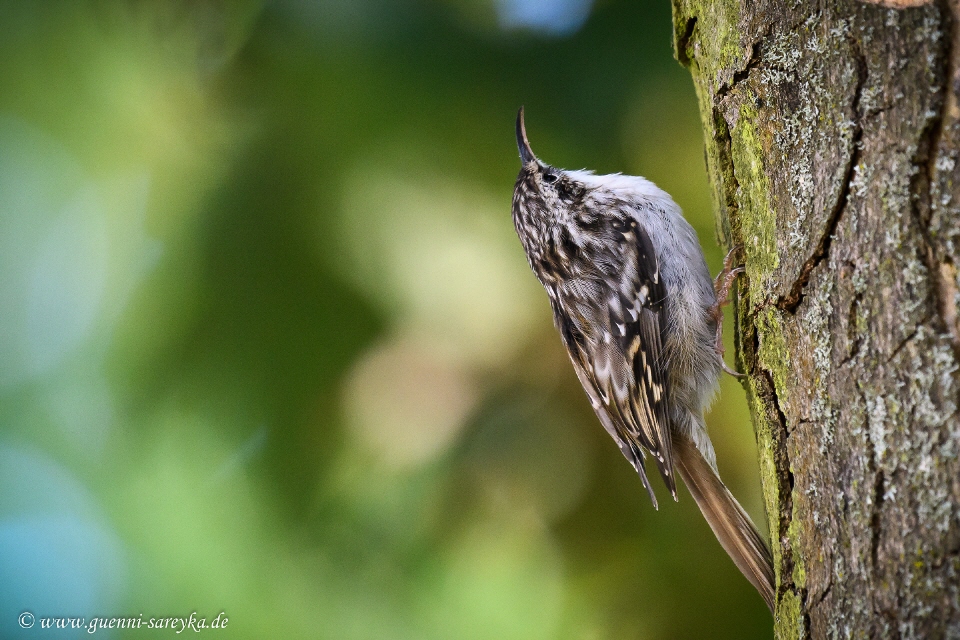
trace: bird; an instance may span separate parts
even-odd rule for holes
[[[730,252],[716,281],[711,277],[696,233],[670,195],[643,177],[558,169],[539,160],[529,145],[521,106],[515,125],[521,166],[512,197],[512,219],[530,267],[546,291],[557,328],[577,376],[600,422],[639,476],[655,508],[659,506],[644,463],[649,455],[673,498],[677,500],[677,475],[683,481],[724,550],[773,612],[775,605],[775,578],[770,550],[750,517],[720,479],[715,452],[706,427],[705,412],[714,397],[723,370],[739,376],[724,364],[721,337],[722,307],[732,282],[743,269],[731,267],[735,250]]]

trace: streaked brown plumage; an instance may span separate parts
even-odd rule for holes
[[[530,265],[547,292],[557,326],[577,374],[601,423],[639,474],[655,506],[658,502],[646,473],[644,455],[651,454],[668,489],[676,500],[675,472],[681,476],[724,549],[773,610],[774,577],[770,552],[752,521],[718,477],[714,451],[704,423],[704,411],[713,396],[724,364],[718,342],[718,302],[697,237],[670,196],[643,178],[619,175],[599,176],[583,171],[563,171],[538,161],[527,140],[521,108],[517,122],[517,138],[522,164],[513,196],[513,220]]]

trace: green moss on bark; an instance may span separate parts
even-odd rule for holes
[[[800,599],[794,592],[787,592],[780,601],[775,618],[775,637],[779,640],[799,640],[803,635],[803,631],[804,627],[803,623],[802,604]]]
[[[740,110],[738,119],[731,136],[731,158],[736,178],[738,207],[741,236],[738,240],[743,244],[745,255],[745,268],[751,284],[751,296],[764,293],[770,276],[779,263],[779,256],[776,237],[776,216],[770,204],[770,184],[764,168],[765,149],[754,122],[757,116],[756,111],[745,104]]]

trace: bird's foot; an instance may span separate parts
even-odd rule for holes
[[[716,323],[715,350],[721,362],[722,369],[729,374],[740,379],[745,375],[730,369],[723,359],[725,352],[722,341],[723,306],[729,303],[729,296],[731,287],[737,276],[744,272],[743,267],[733,267],[734,256],[742,247],[738,245],[729,251],[723,262],[723,269],[714,281],[716,297],[716,304],[709,310]]]

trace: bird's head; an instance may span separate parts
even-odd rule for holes
[[[522,106],[517,116],[516,131],[521,167],[515,186],[513,201],[513,216],[517,231],[528,251],[534,248],[531,244],[542,238],[552,225],[571,218],[582,208],[587,185],[575,175],[583,172],[570,172],[545,164],[537,158],[531,147],[525,130],[524,111]]]

